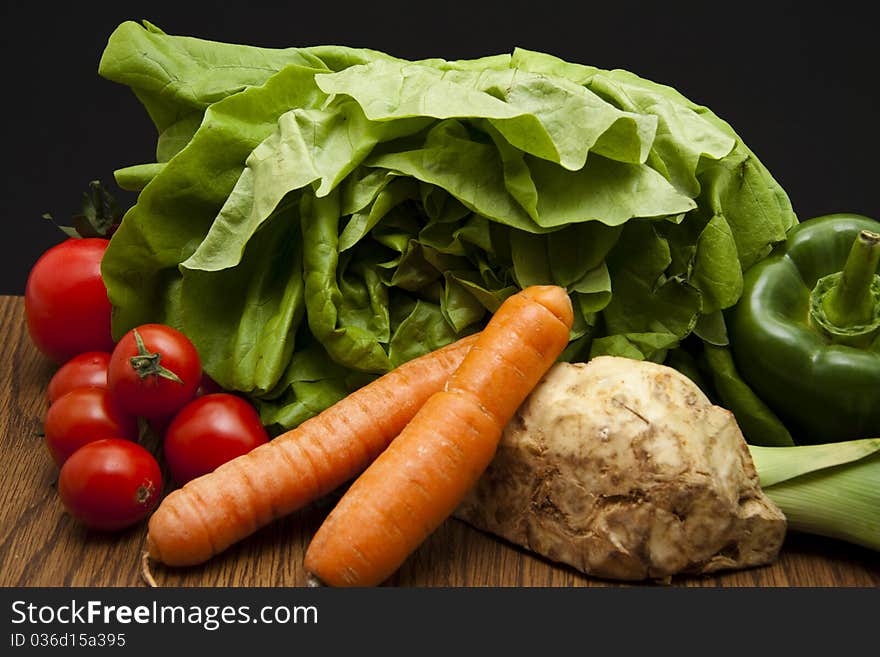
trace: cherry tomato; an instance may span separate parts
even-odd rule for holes
[[[49,408],[45,416],[44,429],[46,443],[53,460],[60,466],[76,451],[85,444],[108,437],[116,437],[134,440],[138,438],[137,420],[118,406],[106,388],[86,387],[72,390],[58,398]]]
[[[180,485],[214,470],[222,464],[246,453],[268,441],[268,436],[255,409],[245,400],[229,393],[216,393],[201,397],[191,402],[178,413],[167,429],[164,440],[164,454],[173,479]]]
[[[90,528],[105,531],[116,531],[133,525],[145,518],[158,505],[163,485],[160,468],[155,458],[139,444],[122,439],[110,438],[89,443],[78,450],[65,462],[59,474],[58,489],[62,502],[70,514]]]
[[[74,357],[59,368],[53,376],[48,385],[47,392],[48,402],[51,404],[63,395],[76,388],[85,387],[107,387],[107,374],[110,358],[110,354],[106,352],[87,352]]]
[[[79,354],[89,351],[112,351],[114,345],[111,335],[111,307],[100,272],[101,260],[110,241],[102,238],[71,238],[47,250],[37,261],[30,272],[25,288],[25,308],[28,331],[37,349],[52,360],[62,363]]]
[[[194,398],[199,398],[206,395],[223,392],[223,388],[205,373],[203,371],[200,383],[194,395]],[[174,414],[157,417],[149,418],[150,427],[160,436],[164,437],[168,427],[176,415]]]
[[[108,387],[123,409],[132,414],[152,419],[165,417],[174,414],[193,398],[201,380],[201,363],[196,349],[184,334],[171,327],[159,324],[147,324],[136,328],[124,335],[112,352],[108,374]]]

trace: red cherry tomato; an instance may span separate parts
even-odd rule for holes
[[[136,440],[138,436],[137,419],[118,407],[107,388],[77,388],[58,398],[49,408],[45,416],[44,429],[46,443],[53,460],[60,466],[76,451],[85,444],[104,438],[115,437]]]
[[[59,474],[58,489],[62,502],[70,514],[90,528],[105,531],[116,531],[133,525],[145,518],[158,504],[163,486],[160,468],[155,458],[144,448],[136,443],[121,439],[110,438],[92,442],[79,449],[65,462]]]
[[[110,354],[106,352],[87,352],[74,357],[59,368],[53,376],[48,385],[47,392],[48,402],[51,404],[66,393],[76,388],[85,387],[107,387],[107,375],[110,358]]]
[[[222,464],[246,453],[268,441],[268,436],[255,409],[245,400],[229,393],[216,393],[201,397],[191,402],[178,413],[167,429],[164,440],[164,454],[173,479],[180,485],[214,470]]]
[[[114,345],[111,335],[111,307],[100,272],[101,260],[110,241],[102,238],[71,238],[47,250],[37,261],[30,272],[25,289],[25,307],[28,331],[37,349],[54,361],[62,363],[79,354],[89,351],[111,351]]]
[[[124,335],[112,352],[108,374],[108,387],[123,409],[132,414],[154,419],[172,415],[193,399],[201,380],[201,362],[194,346],[184,334],[171,327],[158,324],[148,324],[136,328]]]
[[[210,394],[224,392],[220,385],[216,383],[213,379],[203,372],[200,383],[193,397],[198,398]],[[152,429],[160,436],[164,437],[166,431],[171,422],[174,418],[174,414],[150,418],[149,422]]]

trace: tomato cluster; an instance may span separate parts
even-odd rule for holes
[[[110,305],[99,271],[107,239],[71,239],[45,253],[31,271],[26,291],[26,313],[31,340],[43,354],[61,364],[47,387],[48,408],[44,423],[45,443],[54,462],[59,466],[58,491],[67,512],[90,528],[106,531],[120,530],[144,520],[159,503],[165,486],[158,459],[139,442],[144,427],[162,430],[163,457],[173,481],[180,486],[269,440],[255,408],[241,397],[224,391],[203,372],[198,352],[184,333],[164,324],[145,324],[129,331],[115,345],[110,338]]]

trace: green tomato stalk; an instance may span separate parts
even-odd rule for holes
[[[143,380],[150,376],[162,377],[180,384],[184,386],[184,381],[174,372],[160,365],[161,357],[161,353],[151,353],[147,350],[144,342],[137,329],[133,329],[133,333],[139,353],[129,359],[130,364],[137,374],[139,378]]]

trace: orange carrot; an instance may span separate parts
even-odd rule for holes
[[[205,561],[274,520],[299,509],[331,491],[357,475],[393,440],[432,394],[440,390],[476,340],[476,336],[469,336],[441,349],[404,364],[351,394],[333,406],[290,431],[170,493],[151,517],[148,528],[147,549],[151,559],[173,566],[194,565]]]
[[[326,519],[310,543],[305,559],[305,569],[322,583],[335,586],[371,586],[381,583],[397,570],[407,557],[452,513],[492,460],[505,425],[568,343],[573,317],[570,299],[563,289],[553,286],[535,286],[515,294],[502,304],[442,391],[433,395],[389,447],[359,476]]]

